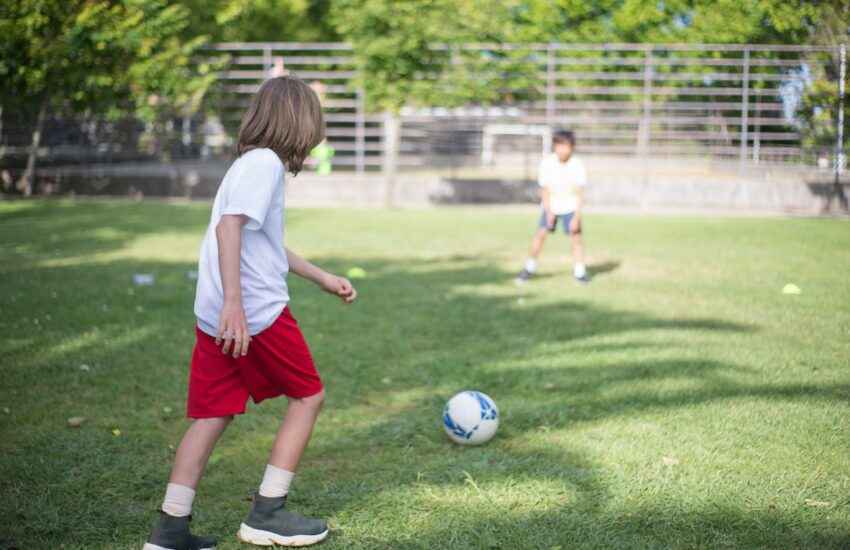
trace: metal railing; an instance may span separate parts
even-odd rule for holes
[[[328,142],[336,151],[332,162],[335,167],[353,168],[358,172],[381,165],[383,128],[381,116],[366,112],[364,91],[355,84],[357,72],[352,46],[344,43],[221,43],[214,46],[206,53],[216,55],[226,55],[229,59],[227,68],[219,74],[220,86],[224,96],[219,103],[221,116],[225,126],[233,131],[250,98],[264,80],[276,74],[292,73],[309,82],[321,83],[323,105],[327,127],[326,131]]]
[[[484,56],[506,51],[514,54],[486,64],[486,72],[497,75],[502,67],[521,66],[526,73],[525,88],[510,91],[521,99],[510,104],[510,109],[497,111],[492,117],[472,116],[469,110],[462,108],[440,113],[433,109],[419,112],[421,116],[410,119],[426,125],[441,118],[475,134],[478,127],[508,121],[521,125],[571,128],[579,135],[582,150],[589,153],[650,156],[707,156],[738,160],[743,164],[769,161],[816,162],[818,156],[830,156],[835,143],[807,143],[801,118],[795,113],[813,79],[835,63],[838,49],[807,46],[588,44],[490,45],[466,45],[460,49],[460,56],[472,63]],[[489,78],[488,73],[475,76]]]
[[[410,105],[399,113],[400,141],[395,147],[400,168],[481,165],[511,158],[523,149],[539,155],[541,137],[556,126],[575,130],[582,152],[589,154],[648,157],[698,157],[733,160],[747,166],[776,162],[843,167],[844,152],[836,98],[844,77],[846,60],[837,48],[806,46],[607,44],[468,44],[459,46],[435,45],[448,58],[449,86],[484,85],[495,91],[488,102],[422,107]],[[329,143],[335,150],[333,168],[359,172],[386,169],[387,114],[368,112],[352,46],[344,43],[274,43],[219,43],[201,51],[200,58],[227,58],[205,112],[217,113],[215,124],[199,115],[167,126],[164,131],[173,133],[171,159],[191,159],[228,153],[241,115],[251,96],[266,78],[286,71],[321,86]],[[151,153],[142,151],[142,133],[150,141],[150,128],[132,121],[121,124],[81,121],[73,143],[65,143],[57,131],[47,128],[43,158],[91,158],[91,162],[151,158]],[[836,113],[818,128],[807,128],[812,113]],[[5,116],[4,136],[14,135],[14,121]],[[7,143],[6,150],[27,149],[26,141]],[[817,84],[820,95],[809,92]],[[63,121],[66,131],[73,123]]]

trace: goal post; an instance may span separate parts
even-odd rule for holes
[[[481,161],[483,165],[490,165],[493,161],[493,153],[495,138],[500,135],[525,136],[539,136],[541,139],[541,154],[545,155],[550,152],[552,132],[551,127],[544,125],[514,124],[486,124],[482,130],[482,138]]]

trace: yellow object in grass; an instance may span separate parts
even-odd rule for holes
[[[347,271],[347,277],[350,279],[360,279],[364,278],[368,275],[365,270],[359,267],[353,267]]]

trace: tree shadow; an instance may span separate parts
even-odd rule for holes
[[[356,281],[362,300],[342,316],[320,300],[294,300],[293,311],[298,315],[308,337],[315,336],[313,341],[320,368],[325,366],[324,339],[350,332],[352,327],[368,327],[362,336],[341,343],[349,352],[351,366],[333,366],[343,370],[338,376],[346,376],[347,369],[353,369],[368,380],[382,379],[386,362],[391,360],[395,370],[409,371],[407,383],[431,384],[448,376],[451,383],[463,381],[476,372],[489,372],[494,362],[526,361],[532,348],[537,353],[548,345],[556,346],[556,353],[569,354],[567,346],[588,345],[585,341],[628,333],[634,335],[667,331],[687,333],[715,332],[748,333],[755,327],[718,319],[694,317],[658,317],[637,311],[611,309],[573,296],[553,303],[533,303],[534,297],[517,291],[512,284],[513,274],[485,262],[406,261],[401,267],[378,260],[361,260],[357,261],[371,274],[368,278]],[[343,274],[348,266],[341,260],[322,258],[319,263]],[[365,393],[354,392],[344,400],[357,399]],[[368,338],[368,332],[382,335],[381,339]],[[297,281],[294,288],[295,295],[303,293]],[[655,344],[638,340],[635,346]],[[350,324],[346,330],[339,323]]]
[[[527,293],[523,304],[511,282],[514,275],[489,262],[466,256],[390,262],[381,258],[356,260],[370,275],[357,281],[362,302],[343,310],[302,281],[292,280],[293,310],[305,332],[329,391],[328,407],[339,421],[358,419],[345,429],[320,425],[305,459],[294,501],[302,511],[333,517],[357,517],[358,506],[399,506],[397,499],[412,498],[425,510],[434,510],[441,522],[376,539],[354,535],[349,525],[337,530],[331,542],[346,547],[394,548],[545,547],[658,547],[773,546],[784,540],[836,548],[844,542],[836,530],[822,531],[784,515],[745,516],[736,507],[722,511],[679,502],[667,509],[637,508],[625,515],[609,505],[618,487],[598,473],[599,465],[579,449],[528,445],[528,435],[546,430],[741,397],[838,399],[849,390],[846,386],[743,384],[735,377],[747,368],[685,354],[687,346],[715,335],[749,334],[757,328],[716,318],[660,316],[639,311],[604,307],[580,295],[541,299]],[[142,539],[159,499],[172,455],[167,447],[181,431],[180,404],[185,394],[186,366],[193,339],[191,306],[194,284],[184,276],[195,264],[116,260],[91,268],[15,266],[15,292],[35,296],[28,304],[2,302],[11,315],[31,320],[52,312],[58,324],[10,326],[10,362],[3,367],[9,403],[32,410],[19,424],[3,423],[3,439],[16,450],[0,457],[0,488],[10,496],[0,507],[0,513],[18,520],[8,539],[40,545],[67,541],[69,527],[81,544],[127,544]],[[228,533],[248,508],[242,497],[254,488],[282,408],[280,401],[259,406],[228,432],[203,487],[207,493],[230,496],[197,517],[215,532]],[[449,443],[439,429],[437,413],[451,393],[471,386],[486,390],[502,405],[503,425],[497,439],[485,447],[465,450]],[[454,505],[455,489],[469,487],[473,506],[489,485],[523,478],[563,486],[568,496],[560,510],[506,510],[494,515],[491,508]],[[77,410],[92,418],[90,426],[76,433],[64,427],[64,418]],[[156,285],[133,289],[128,274],[138,271],[157,273]],[[601,361],[609,352],[639,350],[647,360]],[[311,258],[335,272],[346,272],[350,259]],[[89,377],[74,367],[84,360],[93,366]],[[115,425],[136,438],[112,436]],[[103,485],[120,487],[103,498]],[[656,391],[659,383],[673,384],[667,392]],[[178,411],[163,414],[163,403]]]
[[[850,391],[850,386],[744,384],[736,379],[746,367],[699,358],[669,358],[572,367],[562,361],[540,366],[528,363],[529,353],[537,360],[540,349],[551,345],[576,347],[585,355],[612,350],[611,343],[595,341],[626,333],[635,343],[618,345],[625,350],[661,346],[640,336],[668,335],[666,349],[676,348],[670,340],[700,339],[707,333],[749,333],[757,329],[720,319],[693,317],[660,317],[634,311],[608,309],[587,301],[572,299],[520,307],[513,293],[483,295],[475,289],[508,283],[512,274],[486,264],[472,262],[464,266],[408,263],[403,270],[376,260],[361,262],[372,276],[358,283],[365,301],[347,315],[349,327],[365,323],[393,341],[397,335],[399,353],[384,349],[394,369],[389,373],[369,363],[376,351],[368,341],[357,338],[346,352],[357,365],[324,365],[329,382],[330,406],[353,410],[381,402],[382,394],[422,395],[377,417],[368,427],[347,432],[344,437],[326,439],[318,445],[322,456],[348,456],[356,442],[363,442],[365,456],[375,447],[418,448],[417,459],[400,479],[414,479],[416,472],[469,468],[470,456],[504,457],[519,468],[495,473],[494,479],[511,475],[539,475],[542,461],[563,472],[592,472],[580,482],[568,480],[580,496],[566,514],[531,515],[527,521],[501,515],[476,522],[474,510],[458,510],[458,521],[429,533],[382,543],[388,548],[449,546],[454,547],[518,547],[500,538],[506,533],[524,533],[514,541],[527,547],[529,533],[543,534],[540,543],[583,547],[640,546],[685,547],[748,544],[782,546],[784,541],[799,541],[800,548],[813,541],[825,547],[839,547],[846,538],[835,529],[827,535],[814,528],[800,528],[797,518],[774,516],[751,520],[731,505],[723,515],[678,505],[682,518],[669,517],[673,512],[636,511],[623,520],[605,508],[610,488],[592,474],[596,465],[580,453],[539,452],[529,456],[512,443],[535,431],[615,418],[631,418],[646,412],[675,410],[718,401],[751,398],[791,400],[836,400]],[[457,449],[442,440],[433,418],[448,396],[462,388],[482,388],[504,405],[500,441],[487,450]],[[402,490],[404,483],[384,478],[379,485],[364,488],[347,499],[344,491],[327,491],[335,496],[316,510],[333,515],[348,511],[360,500]],[[332,339],[334,331],[309,302],[300,304],[308,333],[318,329]],[[613,531],[588,533],[579,518],[605,521]],[[370,476],[374,463],[346,468],[355,480]],[[586,531],[570,536],[552,534],[569,530],[570,517]],[[683,388],[660,393],[653,386],[683,381]],[[338,396],[333,379],[359,377],[368,382],[347,381]],[[341,261],[326,257],[322,263],[341,270],[344,266]],[[374,321],[381,311],[398,311],[390,319]],[[552,354],[578,360],[575,354],[562,348]],[[375,382],[387,373],[392,379],[382,387]],[[458,485],[458,479],[441,479],[442,485]],[[486,478],[489,465],[473,470]],[[722,532],[715,529],[727,520],[734,522]],[[321,498],[321,492],[310,492],[309,498]],[[423,300],[418,288],[431,297]]]
[[[210,219],[210,205],[207,201],[194,203],[159,201],[96,200],[40,199],[8,201],[13,207],[0,214],[0,257],[15,257],[14,267],[9,261],[0,266],[0,273],[10,268],[39,267],[43,262],[58,259],[69,260],[79,257],[91,258],[97,255],[120,250],[132,241],[160,233],[193,235],[200,243]],[[302,211],[288,213],[287,224],[292,228],[307,214]]]
[[[841,549],[850,546],[850,537],[840,522],[831,522],[827,529],[801,524],[797,519],[779,511],[762,510],[745,513],[732,507],[712,507],[683,511],[641,506],[624,513],[599,510],[594,515],[595,522],[590,528],[578,514],[549,511],[486,515],[473,510],[455,510],[462,521],[452,521],[417,534],[415,538],[400,535],[394,540],[374,541],[372,548],[411,548],[423,549],[445,547],[448,540],[453,548],[662,548],[679,549],[710,548]]]
[[[791,511],[765,511],[760,518],[743,511],[736,500],[727,501],[721,510],[709,494],[694,495],[694,502],[672,502],[664,509],[639,508],[617,513],[618,506],[610,506],[611,481],[598,475],[601,466],[576,449],[566,452],[538,446],[525,450],[532,435],[619,418],[628,422],[649,413],[683,410],[701,405],[744,398],[807,402],[818,400],[835,403],[850,392],[850,384],[819,385],[809,384],[740,384],[730,376],[740,368],[714,361],[698,360],[668,360],[645,363],[602,365],[597,370],[584,367],[521,367],[499,370],[496,376],[485,368],[468,369],[468,387],[486,388],[502,407],[501,424],[497,439],[483,448],[460,448],[442,438],[434,418],[451,390],[438,383],[435,394],[412,402],[362,430],[347,431],[344,437],[320,442],[321,456],[348,456],[355,441],[369,442],[372,447],[404,449],[407,445],[418,449],[416,462],[407,465],[402,479],[415,479],[416,472],[469,471],[481,487],[527,476],[562,483],[575,495],[556,512],[529,513],[528,517],[479,512],[474,506],[458,506],[444,526],[375,546],[390,548],[430,548],[447,545],[459,548],[548,548],[560,544],[567,548],[642,547],[688,548],[702,547],[819,548],[845,548],[849,537],[839,521],[828,522],[829,528],[807,524]],[[358,485],[359,492],[328,491],[337,496],[318,510],[333,516],[348,514],[362,500],[403,491],[408,483],[383,478],[379,486]],[[376,465],[371,462],[346,471],[356,479],[373,475]],[[462,478],[438,475],[434,483],[445,487],[463,487]],[[442,502],[429,502],[434,513],[447,514],[456,490]],[[685,388],[660,393],[652,388],[678,380],[689,382]],[[321,469],[327,464],[308,460],[304,467]],[[587,532],[588,519],[601,528]],[[307,499],[321,498],[322,492],[310,492]],[[503,461],[511,465],[500,470],[496,465]]]
[[[19,261],[32,264],[44,259],[65,258],[83,255],[88,256],[122,249],[129,241],[164,230],[194,232],[201,236],[209,217],[208,205],[198,205],[194,208],[182,205],[153,202],[103,201],[38,200],[21,200],[22,207],[4,213],[0,219],[0,251],[12,248]]]

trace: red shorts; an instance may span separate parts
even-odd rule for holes
[[[295,398],[307,397],[318,393],[324,388],[313,362],[310,351],[296,321],[287,307],[269,327],[252,337],[247,355],[233,359],[232,354],[223,354],[213,337],[196,328],[196,341],[191,362],[187,407],[187,416],[191,418],[221,417],[244,413],[249,395],[256,404],[263,400],[283,395]]]

